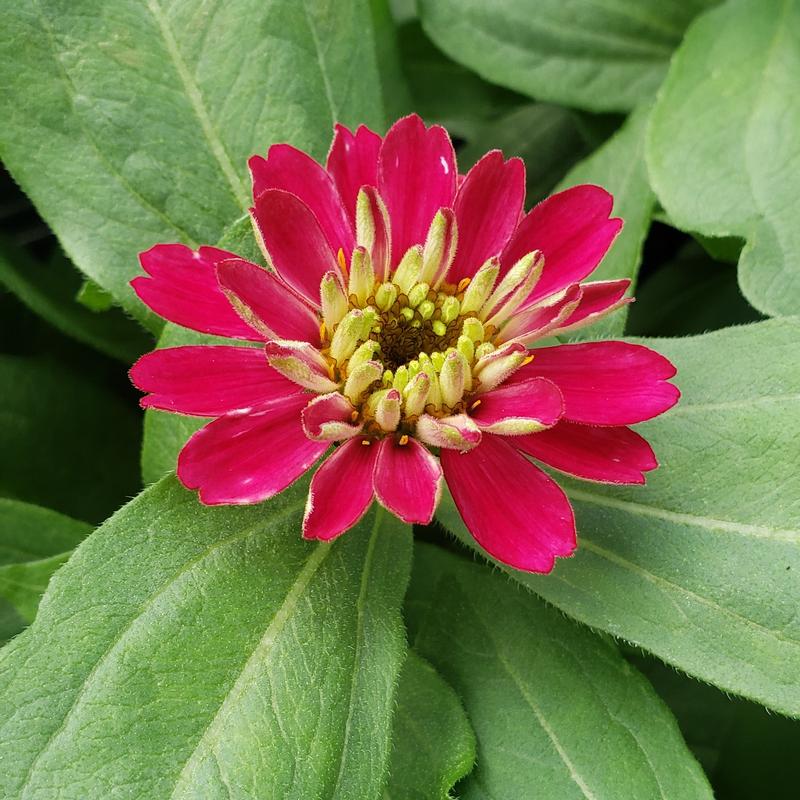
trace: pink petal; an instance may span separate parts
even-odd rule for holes
[[[537,375],[549,378],[559,387],[564,399],[566,419],[585,424],[615,426],[634,424],[654,417],[669,409],[678,401],[680,393],[676,386],[666,381],[677,373],[675,367],[662,355],[644,346],[615,341],[563,345],[532,350],[533,360],[512,376],[513,381]]]
[[[353,418],[354,408],[347,399],[340,392],[332,392],[327,394],[320,395],[311,400],[302,412],[302,422],[304,431],[309,438],[319,441],[333,441],[346,439],[358,435],[364,423],[354,423]]]
[[[202,416],[218,416],[232,412],[243,413],[250,411],[253,407],[280,400],[298,393],[298,387],[269,366],[263,348],[200,345],[160,349],[142,356],[130,370],[131,381],[141,390],[150,393],[139,401],[143,408],[151,407],[182,414]]]
[[[562,421],[555,427],[542,432],[513,439],[514,446],[537,459],[563,472],[588,480],[621,484],[642,484],[646,481],[643,472],[655,469],[658,465],[651,447],[645,439],[628,427],[593,427]]]
[[[131,280],[131,285],[138,296],[148,307],[169,321],[205,333],[256,341],[264,340],[264,336],[245,323],[232,307],[217,283],[214,262],[228,258],[236,258],[235,254],[212,247],[201,247],[196,253],[183,244],[160,244],[139,255],[141,265],[150,277],[141,276]]]
[[[393,436],[388,436],[379,443],[380,450],[374,473],[374,488],[377,499],[386,508],[407,523],[427,524],[431,522],[441,494],[442,471],[438,460],[422,445],[411,437],[403,444]]]
[[[535,341],[560,329],[566,320],[570,319],[580,305],[582,297],[582,289],[580,284],[574,284],[568,288],[562,297],[550,305],[544,306],[529,306],[514,314],[502,328],[501,335],[504,341],[515,342],[528,345]]]
[[[350,440],[336,449],[323,463],[313,476],[310,487],[303,526],[303,537],[307,539],[331,540],[353,526],[364,516],[373,498],[372,476],[378,453],[378,445],[373,442],[365,446],[360,438]]]
[[[623,296],[632,282],[628,279],[594,282],[580,284],[581,293],[580,302],[568,317],[561,322],[556,329],[552,331],[552,335],[570,332],[590,325],[621,307],[633,301],[633,298],[627,298]]]
[[[502,385],[482,395],[471,407],[471,416],[480,429],[486,432],[504,435],[520,435],[551,427],[556,424],[563,414],[563,400],[557,386],[551,381],[541,378],[532,378],[508,384]]]
[[[254,156],[250,159],[249,164],[253,180],[253,194],[255,201],[266,189],[281,189],[298,196],[315,215],[335,254],[342,248],[348,261],[354,245],[354,226],[343,207],[339,192],[332,178],[325,169],[305,153],[287,144],[279,144],[270,146],[266,160],[260,156]]]
[[[532,572],[546,573],[552,570],[556,556],[566,557],[572,554],[576,546],[575,524],[572,509],[564,492],[552,479],[501,438],[487,434],[476,449],[463,454],[450,450],[442,450],[440,456],[446,480],[464,522],[478,543],[493,557],[514,568]]]
[[[522,221],[501,255],[501,277],[524,255],[534,250],[541,250],[545,259],[544,270],[527,303],[529,304],[558,292],[573,283],[579,282],[593,271],[601,261],[622,226],[622,220],[615,218],[609,219],[613,204],[613,197],[599,186],[582,185],[565,190],[546,199],[533,208]]]
[[[198,489],[201,502],[207,505],[228,504],[253,504],[267,499],[282,491],[308,469],[328,447],[328,443],[313,442],[304,435],[300,420],[300,411],[307,401],[307,395],[294,395],[277,404],[252,414],[220,417],[199,430],[189,440],[179,455],[177,474],[182,483],[189,489]]]
[[[280,277],[314,306],[318,308],[320,301],[320,283],[324,274],[329,271],[340,272],[337,259],[316,217],[307,205],[295,195],[279,189],[268,189],[255,200],[255,206],[251,211],[268,257]]]
[[[455,260],[447,277],[448,282],[456,284],[465,277],[472,277],[480,266],[489,258],[500,254],[520,220],[525,196],[525,165],[519,158],[511,158],[506,163],[500,150],[493,150],[484,155],[470,170],[458,191],[455,202],[455,210],[459,234],[459,240]]]
[[[392,229],[392,265],[396,265],[411,246],[423,243],[435,213],[442,207],[451,207],[455,195],[456,173],[455,155],[451,141],[445,129],[437,125],[427,129],[419,116],[411,115],[397,121],[387,133],[380,151],[378,171],[378,188],[388,208]]]
[[[382,141],[380,136],[363,125],[359,126],[354,135],[347,127],[336,123],[334,138],[327,159],[327,170],[333,178],[339,190],[344,208],[352,224],[355,226],[356,201],[359,190],[364,185],[377,185],[378,157]]]
[[[266,337],[310,342],[314,346],[320,346],[320,319],[317,312],[291,290],[273,273],[242,259],[230,259],[218,263],[216,269],[219,284],[237,310],[252,327],[263,332]]]

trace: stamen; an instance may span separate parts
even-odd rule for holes
[[[405,446],[407,445],[409,440],[409,436],[404,434],[400,438],[398,444],[401,446]]]
[[[347,265],[343,249],[339,248],[337,256],[337,260],[343,274],[347,275],[348,272]]]

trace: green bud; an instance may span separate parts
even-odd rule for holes
[[[354,309],[347,313],[335,329],[330,346],[330,355],[340,364],[350,357],[354,352],[359,342],[363,340],[364,313],[360,310]]]
[[[440,371],[445,361],[445,354],[438,351],[431,353],[430,358],[437,372]]]
[[[447,356],[439,374],[439,383],[444,404],[450,407],[454,406],[463,398],[466,382],[466,372],[469,368],[463,356],[456,351]]]
[[[396,430],[399,424],[401,416],[401,393],[394,388],[383,394],[378,403],[375,414],[375,420],[384,431],[391,432]]]
[[[358,403],[362,395],[369,387],[373,383],[381,378],[383,373],[383,366],[380,362],[374,361],[369,361],[358,366],[350,372],[345,383],[344,392],[346,396],[354,405]]]
[[[388,311],[396,301],[398,294],[398,288],[392,283],[389,282],[381,284],[375,295],[376,303],[381,311]]]
[[[465,358],[468,362],[472,362],[475,354],[475,346],[472,339],[464,335],[460,335],[457,341],[457,349]]]
[[[462,330],[462,334],[476,343],[482,342],[485,334],[483,324],[476,317],[471,317],[463,321]]]
[[[339,277],[333,272],[328,272],[323,276],[320,287],[320,294],[323,320],[328,331],[331,333],[347,312],[348,300],[343,290]]]
[[[421,304],[426,299],[430,289],[429,285],[426,283],[419,283],[412,288],[408,293],[409,306],[414,309]]]
[[[440,337],[445,335],[447,331],[447,326],[440,320],[434,320],[432,323],[432,329],[435,334]]]
[[[462,314],[474,314],[480,310],[491,293],[499,272],[500,266],[498,258],[491,258],[481,266],[466,289],[460,310]]]
[[[453,321],[459,316],[460,310],[460,303],[456,297],[450,296],[443,301],[441,309],[441,318],[444,323],[448,324]]]
[[[399,288],[401,292],[407,295],[413,286],[417,283],[422,267],[422,248],[419,244],[410,249],[405,253],[395,271],[393,281]]]
[[[475,350],[475,359],[478,360],[491,353],[496,349],[492,343],[488,342],[484,342],[479,345]]]
[[[367,340],[356,349],[354,353],[350,358],[348,362],[348,372],[352,372],[357,367],[362,364],[372,360],[375,355],[380,349],[380,345],[375,340]]]
[[[429,300],[424,300],[418,305],[417,310],[418,314],[425,320],[430,319],[436,309],[434,303]]]
[[[395,372],[392,384],[393,388],[397,389],[402,392],[408,383],[409,379],[409,372],[407,366],[399,366]]]

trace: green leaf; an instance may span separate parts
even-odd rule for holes
[[[0,498],[0,568],[8,565],[44,559],[75,548],[92,530],[90,525],[43,507],[4,498]]]
[[[73,548],[91,532],[91,526],[42,507],[0,498],[0,644],[18,633],[34,618],[39,601],[53,573],[66,559]]]
[[[583,124],[578,113],[562,107],[540,103],[530,103],[521,106],[495,120],[477,126],[474,133],[468,137],[468,143],[459,151],[458,156],[462,171],[474,164],[488,151],[496,148],[502,150],[506,157],[517,156],[525,160],[526,176],[527,205],[531,205],[545,197],[569,168],[589,150]]]
[[[536,798],[560,800],[571,798],[712,798],[704,775],[682,740],[675,721],[645,679],[620,656],[613,643],[572,622],[499,575],[438,548],[419,545],[408,601],[414,647],[427,657],[461,695],[478,740],[477,768],[459,787],[462,799],[529,797],[534,786]]]
[[[75,298],[81,305],[93,312],[105,312],[109,310],[113,307],[113,297],[104,289],[90,279],[85,279],[82,284]]]
[[[690,0],[669,4],[653,0],[620,0],[612,4],[589,0],[578,0],[569,4],[556,0],[541,0],[533,7],[524,0],[499,0],[490,4],[476,0],[419,0],[419,12],[425,30],[443,51],[486,79],[541,100],[595,110],[628,110],[654,94],[665,74],[671,53],[681,40],[684,31],[695,14],[712,4],[715,0]]]
[[[32,626],[0,652],[0,794],[5,797],[52,798],[55,792],[64,800],[121,796],[212,799],[246,796],[264,798],[379,798],[387,769],[394,689],[406,652],[400,609],[411,559],[411,530],[375,507],[358,526],[332,544],[310,543],[299,536],[308,483],[303,480],[267,504],[253,507],[203,507],[171,477],[140,495],[89,537],[51,583]]]
[[[250,0],[213,6],[194,0],[41,1],[33,4],[2,0],[4,34],[0,48],[0,82],[2,86],[0,156],[56,234],[73,262],[135,315],[157,330],[160,324],[135,297],[127,282],[139,271],[136,253],[162,241],[180,241],[192,245],[217,242],[229,221],[241,215],[250,203],[246,159],[276,141],[288,141],[320,158],[328,149],[334,121],[383,127],[382,102],[367,0],[279,3]]]
[[[797,169],[800,93],[795,89],[800,83],[800,6],[791,0],[733,0],[696,20],[674,59],[652,117],[647,146],[647,157],[654,190],[677,227],[716,237],[736,236],[748,240],[739,260],[739,279],[744,294],[757,309],[769,315],[793,315],[800,304],[800,230],[796,224],[800,208],[800,174]]]
[[[142,328],[123,314],[118,308],[105,313],[95,313],[75,298],[82,292],[80,275],[59,251],[47,262],[40,262],[32,258],[22,249],[14,246],[7,240],[0,240],[0,282],[35,313],[67,335],[123,362],[130,363],[151,346],[152,340]]]
[[[475,761],[475,737],[458,696],[430,664],[411,650],[402,671],[397,691],[397,705],[394,718],[392,755],[389,782],[383,794],[383,800],[447,800],[455,783],[469,773]]]
[[[688,673],[790,715],[800,716],[800,619],[795,611],[800,590],[800,472],[796,466],[800,443],[800,371],[786,366],[796,362],[800,320],[769,320],[686,339],[641,340],[676,363],[682,398],[678,407],[639,428],[652,445],[662,466],[648,477],[647,487],[610,487],[558,479],[566,487],[577,513],[579,546],[574,558],[559,561],[552,575],[540,576],[509,570],[512,577],[578,620],[641,646]],[[444,499],[440,519],[466,543],[475,546],[448,497]]]
[[[140,418],[130,403],[121,400],[108,389],[51,360],[0,355],[0,495],[42,505],[93,523],[104,519],[139,489],[137,467],[141,433]]]
[[[649,186],[644,159],[644,136],[650,107],[642,107],[635,111],[619,131],[589,157],[571,169],[558,186],[557,191],[585,183],[601,185],[614,195],[613,214],[624,219],[624,226],[608,254],[591,276],[591,280],[606,280],[628,278],[633,281],[631,293],[635,293],[636,279],[641,261],[643,244],[648,232],[655,204],[655,198]],[[576,338],[605,338],[621,335],[625,327],[627,305],[596,325],[586,329]]]

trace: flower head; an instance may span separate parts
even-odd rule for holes
[[[179,455],[177,474],[207,504],[260,502],[283,490],[330,450],[312,478],[304,523],[304,536],[329,541],[357,523],[374,499],[408,523],[430,523],[445,479],[468,529],[488,552],[514,568],[547,573],[558,556],[569,556],[576,547],[574,516],[565,492],[532,459],[587,480],[638,484],[657,463],[647,442],[627,426],[657,416],[675,403],[680,393],[668,380],[676,371],[664,357],[642,346],[615,341],[534,347],[539,340],[581,328],[625,304],[628,280],[582,283],[602,259],[623,223],[610,216],[613,198],[599,186],[578,186],[550,197],[524,215],[524,164],[491,150],[462,178],[447,131],[410,116],[397,121],[383,139],[363,126],[354,133],[338,125],[325,169],[296,148],[280,144],[250,161],[254,192],[253,225],[270,270],[218,249],[159,244],[140,256],[146,275],[132,281],[138,296],[162,317],[195,330],[260,343],[254,346],[193,346],[158,350],[143,357],[130,371],[134,383],[146,393],[142,406],[216,418],[192,436]]]

